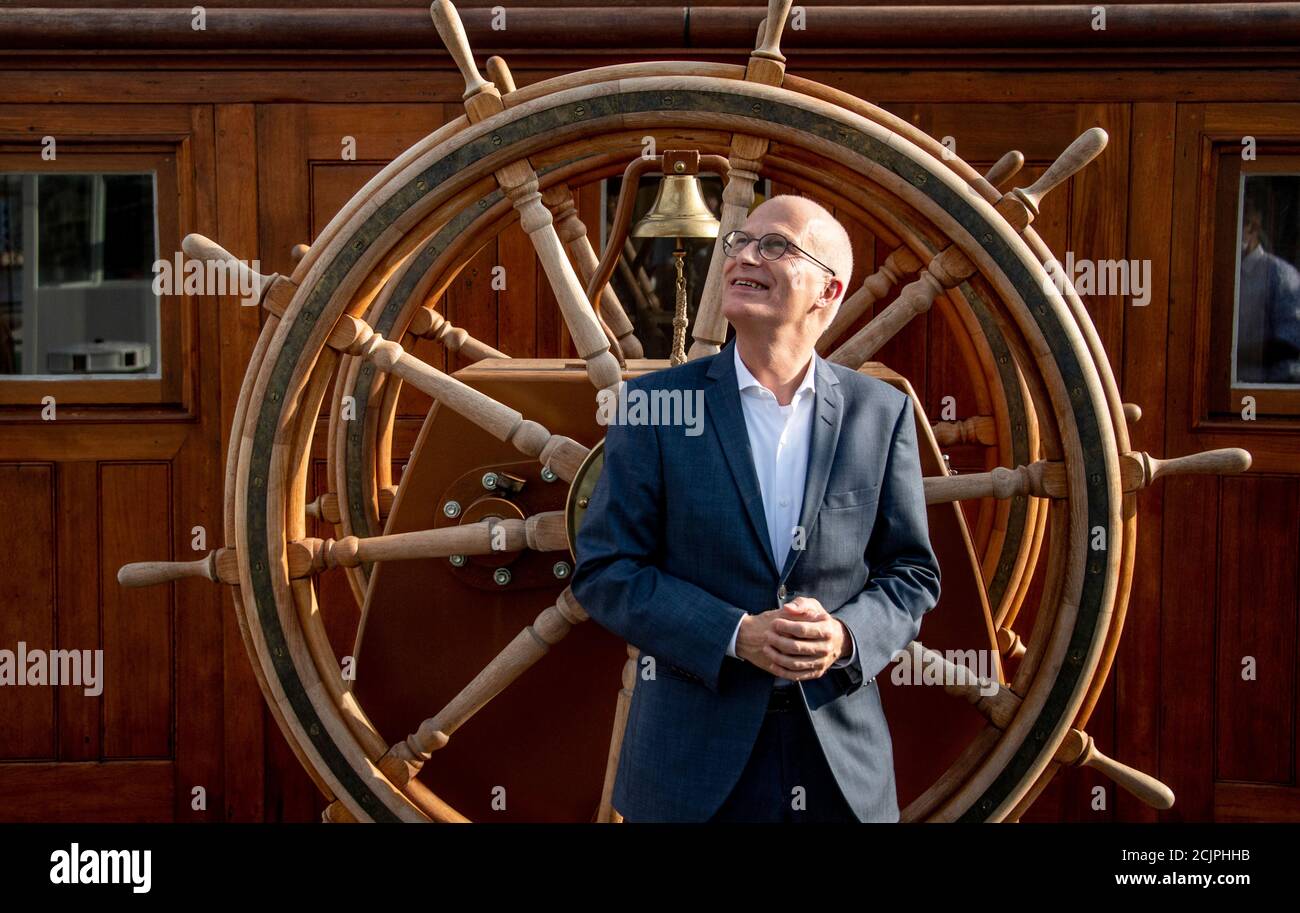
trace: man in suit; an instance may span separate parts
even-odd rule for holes
[[[898,821],[891,738],[874,677],[918,634],[922,616],[938,601],[941,575],[929,541],[913,409],[909,398],[886,383],[824,360],[813,349],[844,297],[853,262],[847,233],[828,211],[809,199],[779,195],[756,207],[738,233],[724,239],[723,313],[736,332],[718,354],[634,378],[623,385],[626,398],[658,390],[702,399],[706,430],[630,421],[608,425],[603,468],[577,539],[572,590],[592,619],[639,648],[638,672],[616,775],[613,805],[628,821]]]

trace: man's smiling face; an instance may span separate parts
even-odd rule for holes
[[[759,253],[757,241],[749,244],[735,256],[726,258],[723,274],[722,314],[736,327],[769,332],[780,326],[799,326],[807,319],[820,319],[826,312],[821,309],[834,304],[836,291],[844,281],[832,279],[829,272],[791,247],[778,260],[767,260]],[[778,233],[816,256],[816,249],[806,236],[817,225],[792,206],[773,200],[756,207],[740,230],[757,240],[770,232]]]

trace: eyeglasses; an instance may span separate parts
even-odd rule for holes
[[[773,232],[756,239],[739,230],[734,230],[726,235],[723,240],[723,253],[729,257],[736,257],[752,241],[757,240],[759,252],[764,259],[774,261],[779,259],[791,248],[829,272],[832,277],[836,276],[835,271],[781,234]]]

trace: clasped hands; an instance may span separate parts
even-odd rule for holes
[[[797,596],[781,607],[742,618],[734,649],[737,656],[780,678],[802,681],[820,678],[837,660],[848,657],[852,644],[843,623],[827,612],[816,598],[805,596]]]

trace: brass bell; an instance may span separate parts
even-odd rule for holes
[[[713,216],[705,202],[697,174],[665,174],[660,183],[655,201],[647,215],[632,229],[631,236],[640,238],[655,237],[680,238],[716,238],[720,227],[719,221]]]

